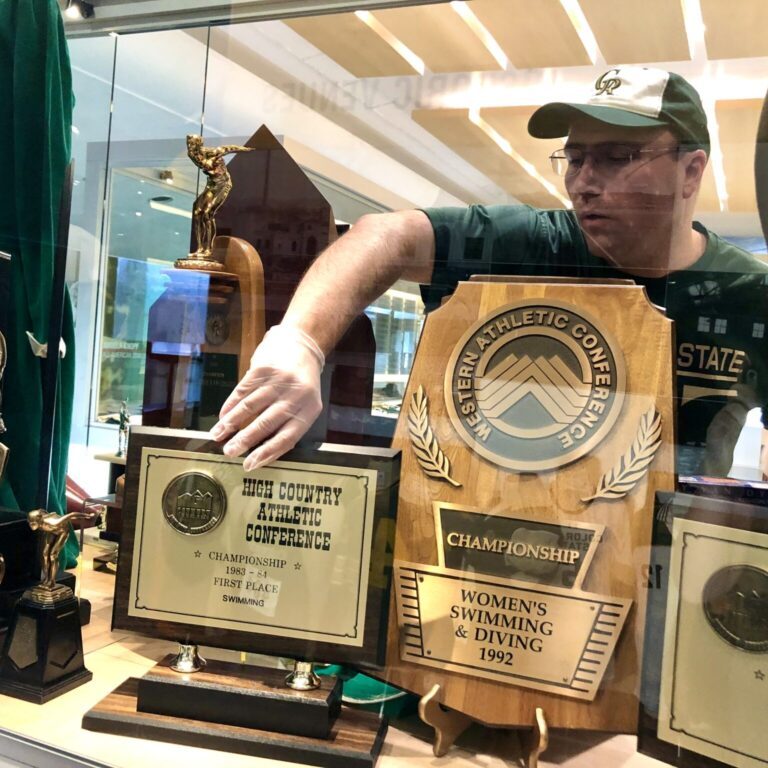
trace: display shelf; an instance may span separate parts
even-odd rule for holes
[[[133,768],[138,765],[183,765],[187,768],[209,768],[212,758],[210,750],[92,732],[81,729],[82,715],[129,677],[140,677],[165,655],[175,649],[172,643],[150,639],[126,631],[114,632],[109,631],[114,580],[112,575],[91,571],[90,564],[98,549],[86,544],[81,572],[81,594],[92,602],[92,621],[83,630],[86,667],[94,673],[92,681],[41,706],[0,695],[0,768],[20,766],[53,767],[95,766]],[[413,767],[492,768],[520,765],[518,744],[514,732],[473,727],[445,757],[434,758],[431,745],[432,731],[414,717],[391,723],[377,768]],[[636,739],[632,736],[556,731],[551,734],[549,748],[538,764],[544,768],[660,768],[664,763],[636,753]],[[268,768],[293,764],[239,755],[216,752],[216,768]],[[239,661],[239,654],[215,649],[204,649],[203,656]],[[250,654],[247,661],[258,661]]]

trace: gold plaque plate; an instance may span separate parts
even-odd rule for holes
[[[405,562],[395,562],[396,597],[401,639],[401,658],[406,661],[589,701],[594,699],[631,605],[629,600],[487,576],[473,576],[463,571]]]
[[[365,611],[373,527],[376,470],[279,461],[246,476],[240,459],[159,448],[143,448],[128,606],[128,616],[170,622],[360,647],[364,645]]]

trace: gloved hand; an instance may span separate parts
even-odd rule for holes
[[[292,448],[311,426],[321,412],[320,376],[326,361],[323,352],[311,337],[299,329],[289,326],[277,325],[270,329],[252,356],[249,369],[223,405],[219,415],[219,421],[211,430],[212,438],[219,441],[229,438],[223,449],[225,456],[236,456],[255,446],[244,462],[244,469],[248,471],[273,461]]]

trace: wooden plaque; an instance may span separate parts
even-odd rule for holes
[[[681,493],[657,495],[645,636],[642,697],[638,750],[677,768],[768,767],[768,754],[763,728],[765,703],[768,692],[768,509],[757,505]]]
[[[244,473],[241,459],[226,458],[205,433],[142,427],[131,431],[126,471],[123,523],[112,626],[177,641],[319,661],[379,665],[383,662],[395,511],[399,474],[399,452],[388,449],[360,449],[337,445],[293,451],[268,467]]]
[[[439,683],[441,703],[488,725],[533,725],[537,706],[543,708],[549,726],[627,732],[636,730],[646,578],[655,490],[674,488],[673,352],[672,324],[635,284],[581,284],[577,281],[462,282],[453,296],[426,319],[393,444],[403,452],[395,554],[395,592],[389,625],[386,680],[423,696]]]

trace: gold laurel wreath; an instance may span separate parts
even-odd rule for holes
[[[418,461],[425,473],[430,477],[445,480],[456,487],[461,487],[461,483],[454,481],[450,476],[450,461],[440,448],[428,421],[427,398],[421,384],[413,395],[409,408],[408,419],[408,426],[412,445]]]
[[[641,418],[637,435],[631,446],[610,471],[603,475],[594,494],[581,500],[586,503],[596,499],[619,499],[627,495],[645,475],[661,444],[661,434],[662,422],[661,415],[652,406]]]

